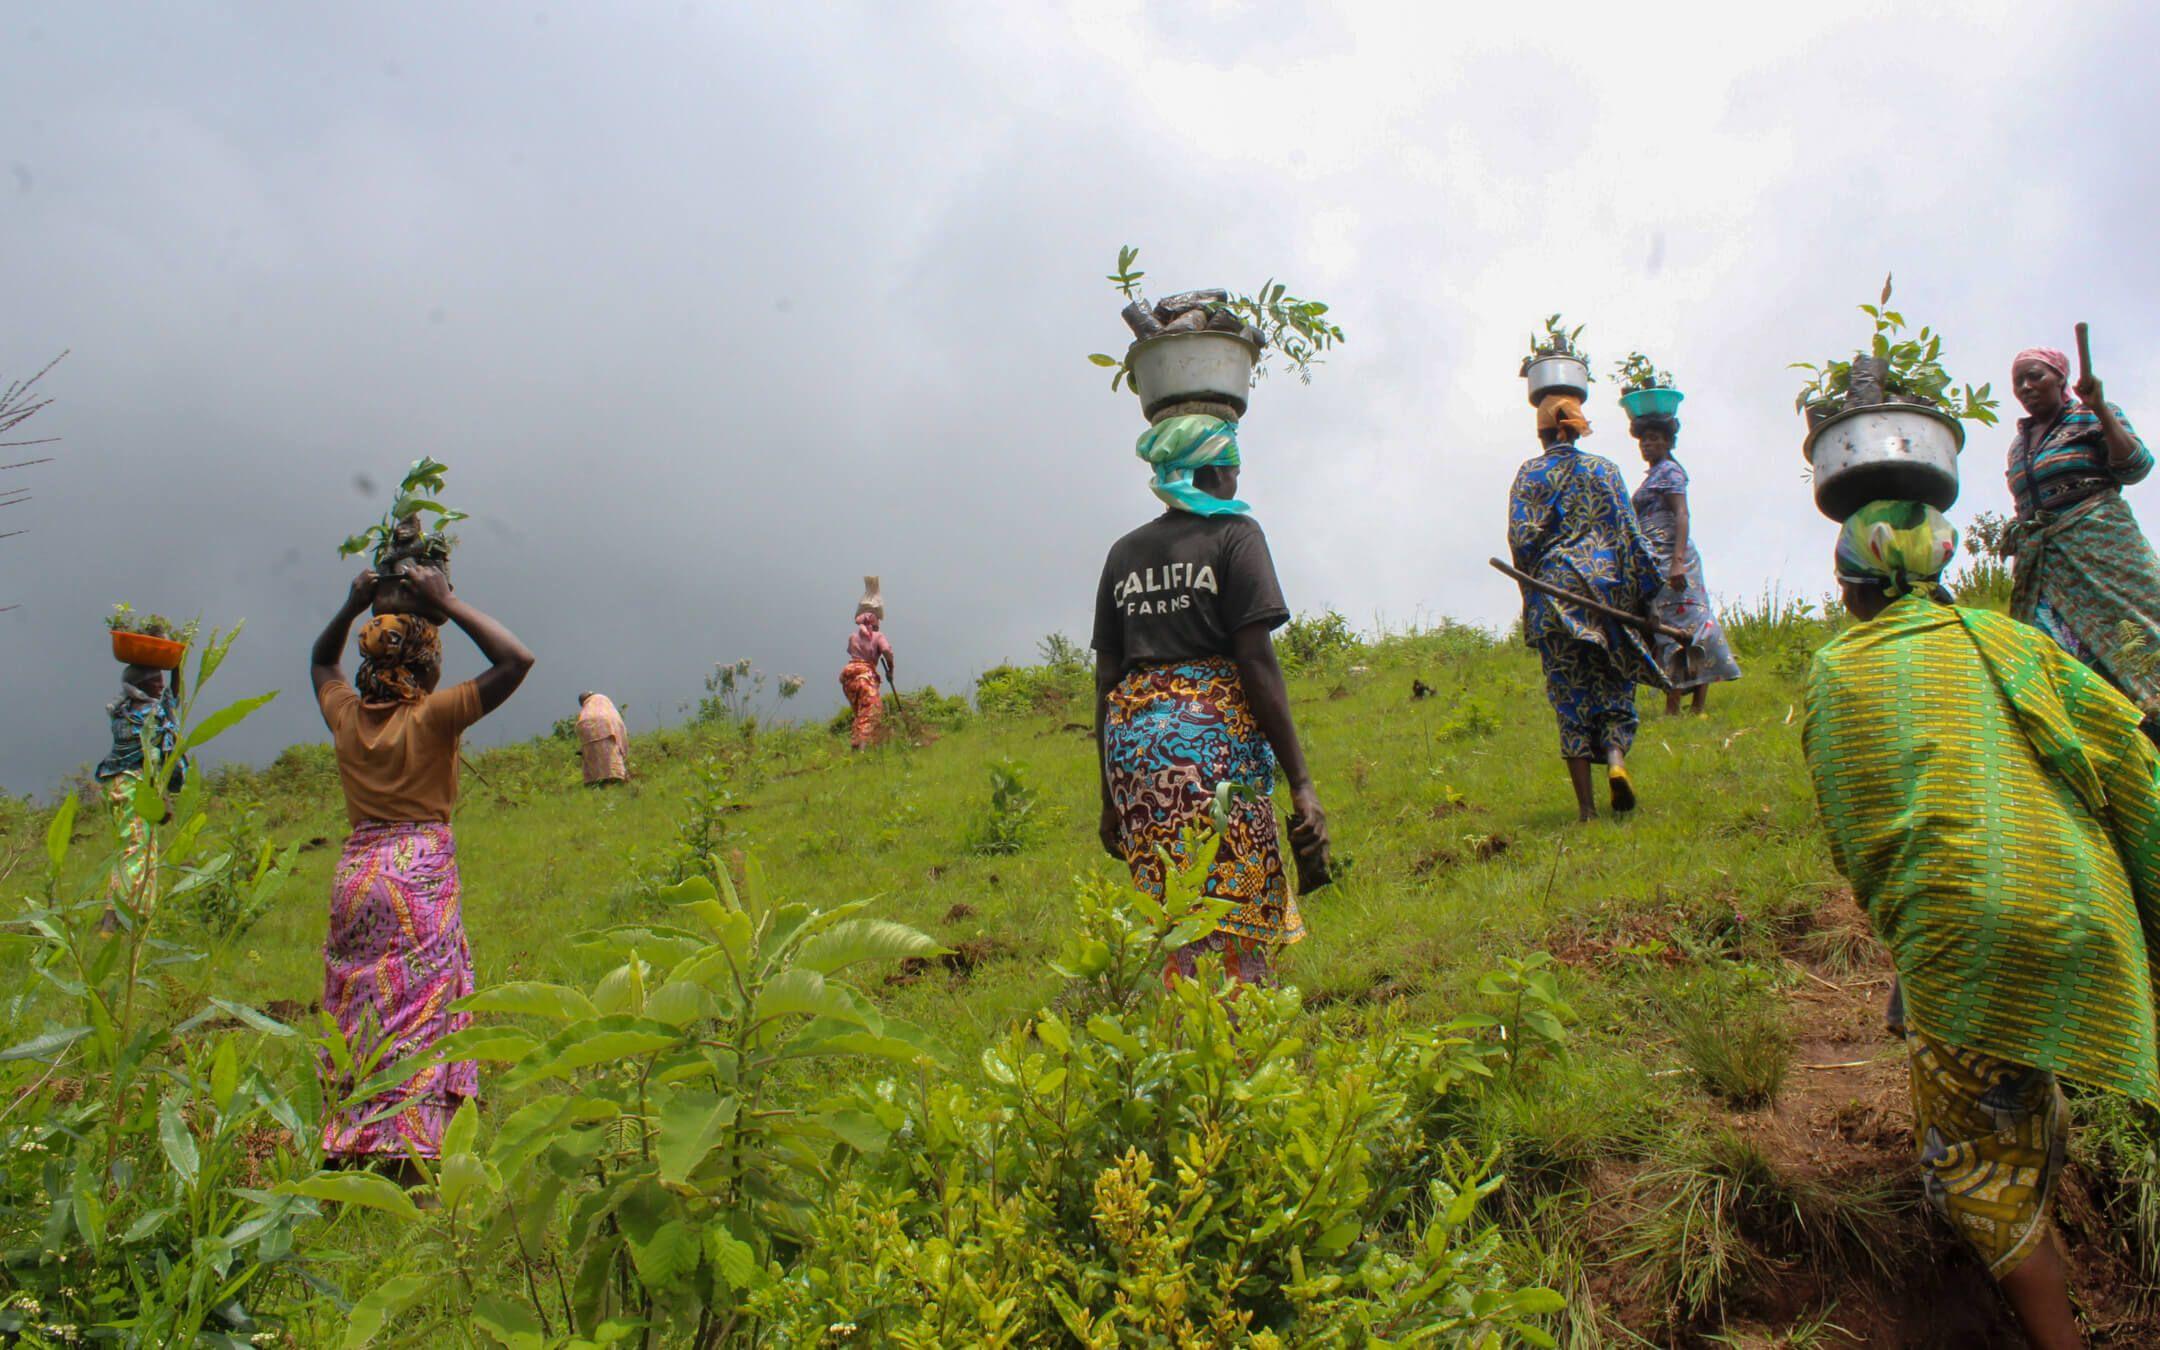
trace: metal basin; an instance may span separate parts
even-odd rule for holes
[[[1181,402],[1203,400],[1230,404],[1242,416],[1246,409],[1260,348],[1240,334],[1208,331],[1159,335],[1134,343],[1125,357],[1132,376],[1130,382],[1141,401],[1144,415],[1152,419],[1159,410]]]
[[[1809,433],[1803,449],[1811,465],[1816,505],[1828,518],[1841,522],[1861,507],[1875,500],[1917,500],[1947,511],[1956,501],[1960,491],[1958,460],[1965,434],[1959,421],[1930,406],[1890,403],[1847,409],[1823,421]]]
[[[1570,356],[1551,356],[1530,361],[1524,372],[1528,387],[1529,402],[1534,406],[1550,393],[1568,393],[1580,398],[1587,398],[1590,372],[1586,362]]]

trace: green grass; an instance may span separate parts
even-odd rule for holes
[[[1789,1057],[1778,991],[1735,973],[1776,967],[1777,945],[1837,882],[1818,832],[1798,741],[1798,677],[1825,628],[1810,612],[1781,603],[1731,625],[1748,678],[1713,691],[1709,716],[1666,719],[1652,690],[1631,765],[1642,807],[1630,819],[1579,826],[1533,655],[1454,627],[1308,655],[1291,678],[1292,705],[1330,818],[1340,881],[1303,902],[1310,936],[1282,961],[1285,979],[1305,992],[1314,1035],[1356,1036],[1385,1016],[1433,1024],[1492,1009],[1477,984],[1505,958],[1549,949],[1577,1018],[1559,1055],[1527,1062],[1460,1127],[1510,1175],[1498,1201],[1521,1235],[1517,1259],[1584,1309],[1567,1323],[1572,1344],[1628,1343],[1628,1334],[1587,1309],[1579,1235],[1584,1189],[1600,1166],[1656,1167],[1655,1197],[1625,1233],[1639,1278],[1691,1318],[1769,1267],[1744,1231],[1753,1196],[1778,1196],[1773,1180],[1701,1147],[1702,1123],[1726,1108],[1697,1078],[1739,1103],[1773,1099]],[[1015,1019],[1058,998],[1060,981],[1046,966],[1067,924],[1075,876],[1124,874],[1096,845],[1095,758],[1082,704],[970,720],[927,739],[853,755],[824,725],[743,735],[725,727],[679,728],[636,739],[627,789],[582,789],[573,742],[548,739],[476,753],[456,818],[467,924],[481,984],[528,978],[588,984],[604,958],[573,940],[580,931],[661,912],[641,878],[663,863],[705,774],[721,851],[755,860],[771,892],[825,904],[875,896],[871,913],[925,929],[960,955],[870,981],[886,1007],[947,1039],[963,1067]],[[269,769],[218,774],[221,815],[254,801],[276,840],[302,844],[297,873],[270,914],[207,965],[179,969],[172,994],[181,1004],[211,989],[256,1006],[307,1007],[319,996],[327,893],[346,824],[326,746],[296,747]],[[1720,988],[1720,1018],[1760,1033],[1710,1050],[1719,1024],[1674,1015],[1690,980]],[[0,873],[38,849],[44,813],[0,805]],[[1413,702],[1413,678],[1438,694]]]

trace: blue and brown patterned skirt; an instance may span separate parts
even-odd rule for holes
[[[1164,891],[1164,850],[1181,866],[1186,858],[1185,830],[1210,818],[1218,784],[1228,782],[1246,790],[1233,794],[1219,851],[1204,888],[1206,895],[1237,902],[1212,936],[1172,956],[1172,970],[1190,975],[1194,958],[1204,951],[1217,953],[1233,978],[1263,983],[1272,977],[1270,948],[1302,940],[1304,927],[1284,871],[1272,795],[1276,757],[1253,716],[1233,661],[1221,657],[1144,666],[1128,674],[1110,695],[1104,730],[1104,756],[1113,806],[1120,818],[1122,847],[1136,885],[1159,897]]]

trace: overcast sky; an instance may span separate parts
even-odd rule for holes
[[[2092,321],[2098,369],[2130,416],[2160,420],[2160,278],[2150,6],[1977,4],[1757,6],[1082,4],[104,6],[16,3],[1,9],[0,376],[22,376],[65,347],[35,432],[64,437],[55,463],[0,477],[36,495],[1,521],[0,630],[0,787],[39,792],[107,748],[102,708],[116,681],[99,618],[112,602],[248,625],[220,692],[285,692],[222,747],[255,760],[322,733],[306,689],[307,648],[356,569],[334,546],[377,516],[404,465],[424,452],[449,462],[451,503],[472,512],[454,568],[462,595],[506,621],[540,656],[527,686],[475,733],[482,743],[542,731],[588,686],[613,693],[637,730],[677,718],[715,660],[809,677],[800,711],[828,712],[861,574],[882,573],[902,684],[956,688],[1055,629],[1083,638],[1103,550],[1156,509],[1131,448],[1140,416],[1083,357],[1123,343],[1108,266],[1130,241],[1158,292],[1277,279],[1331,302],[1350,339],[1311,383],[1265,381],[1244,427],[1245,495],[1268,530],[1291,605],[1396,625],[1441,615],[1504,624],[1516,596],[1483,562],[1503,547],[1506,484],[1535,441],[1516,363],[1533,324],[1562,309],[1598,361],[1590,447],[1641,473],[1607,370],[1635,346],[1678,374],[1698,538],[1719,597],[1825,590],[1830,529],[1807,496],[1788,362],[1850,352],[1868,330],[1855,309],[1894,267],[1903,312],[1944,330],[1952,375],[2004,387],[2011,354]],[[2001,509],[2007,421],[1971,435],[1959,510]],[[449,637],[451,676],[478,669],[470,643]]]

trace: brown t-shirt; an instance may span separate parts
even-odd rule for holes
[[[431,694],[418,703],[364,705],[350,683],[338,679],[323,686],[319,694],[320,708],[331,732],[350,821],[449,821],[457,792],[458,748],[462,732],[483,714],[477,684],[469,680]]]

